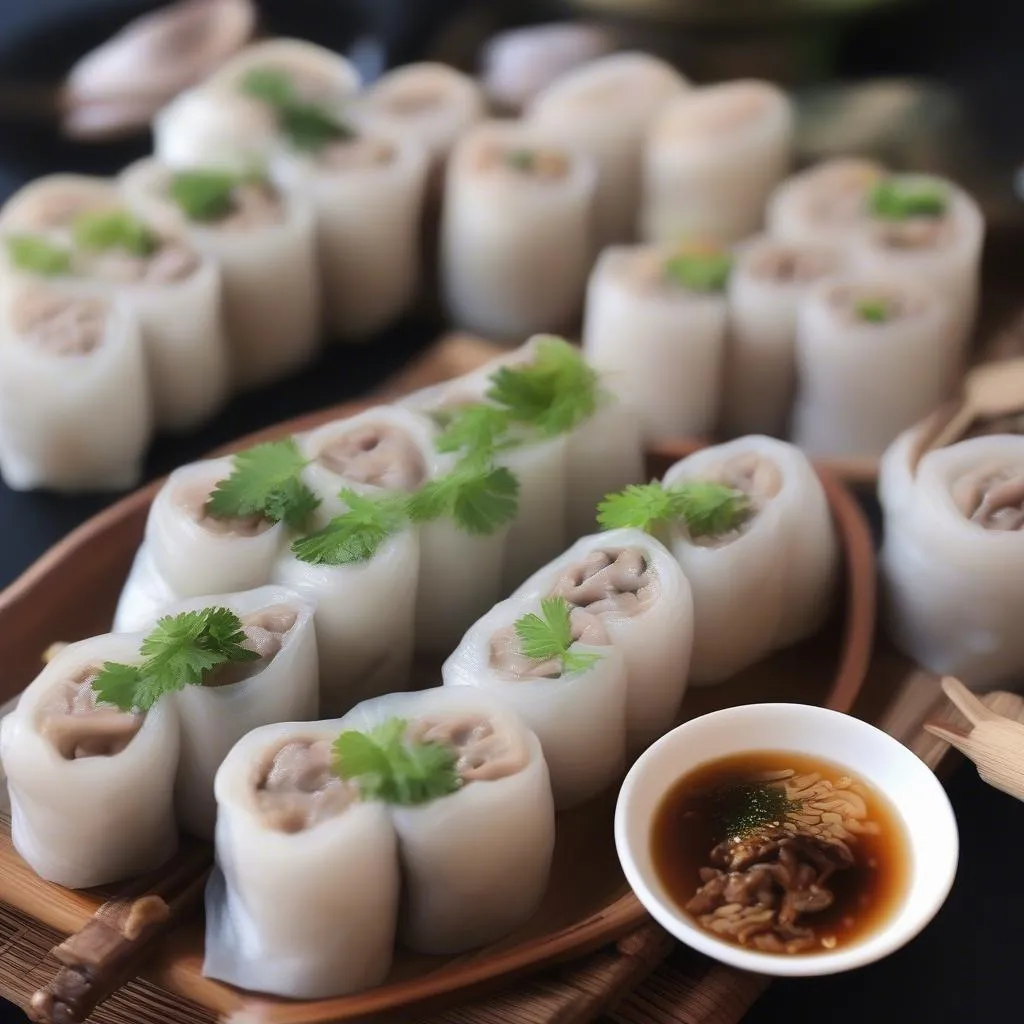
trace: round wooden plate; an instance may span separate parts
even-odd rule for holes
[[[295,1002],[252,995],[202,977],[202,922],[194,921],[177,930],[156,953],[144,974],[159,986],[232,1022],[258,1021],[262,1024],[310,1024],[354,1020],[416,1007],[418,1013],[444,1002],[460,1000],[554,962],[578,957],[620,937],[643,921],[645,913],[626,885],[616,859],[611,826],[615,792],[559,817],[555,860],[546,900],[532,921],[502,942],[457,958],[423,957],[399,951],[391,977],[378,988],[346,997],[308,1002]],[[120,588],[142,537],[149,506],[162,481],[157,481],[124,498],[71,533],[0,595],[0,664],[5,665],[0,701],[12,698],[38,674],[42,652],[55,641],[72,641],[108,630]],[[859,693],[871,655],[875,614],[875,563],[870,530],[850,492],[826,469],[821,475],[841,541],[845,567],[842,601],[834,620],[815,638],[775,655],[719,686],[690,690],[681,717],[688,718],[725,706],[768,699],[820,704],[848,712]],[[6,828],[0,838],[0,901],[65,934],[80,928],[99,905],[100,896],[68,891],[38,880],[13,851]],[[366,402],[342,405],[282,423],[232,444],[230,449],[308,429],[366,408]],[[648,453],[648,474],[660,477],[669,465],[700,447],[699,442],[678,442]],[[437,684],[433,669],[418,680],[422,686]]]

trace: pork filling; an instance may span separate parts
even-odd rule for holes
[[[571,163],[567,154],[554,148],[529,145],[525,143],[519,146],[509,143],[492,142],[480,146],[474,155],[473,166],[477,172],[499,174],[517,178],[525,178],[549,182],[561,180],[570,175]]]
[[[206,675],[203,685],[207,687],[221,687],[231,685],[252,677],[263,671],[281,650],[288,634],[297,621],[298,613],[287,605],[280,604],[241,617],[245,639],[242,646],[258,655],[260,660],[241,662],[230,662],[219,665]]]
[[[412,491],[418,488],[426,478],[426,466],[423,455],[407,431],[381,423],[361,425],[343,433],[327,442],[316,456],[316,461],[332,472],[352,482],[367,484],[393,491]]]
[[[198,255],[183,243],[176,240],[163,241],[151,255],[137,255],[116,248],[93,253],[80,253],[77,258],[82,261],[84,270],[88,275],[110,283],[123,284],[171,284],[188,278],[198,269],[200,262]]]
[[[999,532],[1024,531],[1024,471],[1003,468],[987,467],[966,475],[955,482],[952,489],[952,496],[961,513],[970,521],[988,530]]]
[[[557,658],[543,660],[530,657],[523,653],[520,639],[513,625],[497,629],[492,635],[489,643],[490,665],[500,675],[510,680],[556,679],[562,676],[562,662]],[[571,610],[570,621],[574,642],[590,645],[601,646],[609,644],[610,640],[602,620],[588,609],[576,607]]]
[[[777,244],[771,247],[761,248],[753,255],[748,264],[749,273],[756,279],[782,284],[807,284],[837,271],[839,263],[838,255],[830,250],[808,246]]]
[[[883,249],[901,252],[927,251],[944,248],[952,244],[956,237],[956,229],[951,219],[947,217],[922,217],[909,217],[901,221],[887,221],[874,224],[871,231],[871,238],[874,244]]]
[[[720,534],[704,534],[691,538],[693,544],[705,547],[716,547],[723,546],[743,535],[755,521],[756,517],[781,490],[783,483],[782,471],[773,460],[752,451],[732,456],[715,469],[703,475],[702,479],[722,485],[744,493],[749,500],[749,507],[743,518],[734,528]]]
[[[260,515],[240,517],[216,517],[209,511],[208,502],[214,486],[194,484],[183,488],[175,496],[175,502],[192,520],[209,533],[221,536],[253,537],[263,533],[274,525],[270,520]]]
[[[317,155],[318,164],[328,170],[345,171],[382,167],[394,162],[397,155],[397,148],[387,140],[359,135],[354,135],[348,138],[338,140],[324,147]]]
[[[377,90],[371,99],[371,104],[386,114],[401,117],[414,117],[431,111],[441,106],[446,98],[447,91],[440,81],[431,82],[422,80],[393,83]]]
[[[506,726],[502,727],[483,715],[470,712],[455,712],[425,716],[411,722],[406,732],[409,741],[439,743],[453,750],[456,755],[456,772],[464,784],[474,781],[492,781],[516,774],[527,766],[529,753],[524,739]]]
[[[865,198],[870,190],[883,176],[882,170],[870,162],[855,160],[840,160],[823,166],[809,175],[805,180],[804,210],[810,220],[825,225],[852,225],[862,217]]]
[[[39,726],[40,734],[49,741],[62,757],[69,760],[91,757],[106,757],[119,755],[127,747],[141,728],[145,718],[145,713],[130,713],[105,705],[97,705],[97,696],[92,686],[93,680],[98,676],[101,666],[93,665],[82,668],[55,688],[42,709]]]
[[[18,297],[13,304],[11,313],[13,330],[26,343],[50,355],[63,357],[88,355],[99,347],[102,342],[108,314],[108,305],[98,298],[76,297],[57,295],[43,289],[30,289]]]
[[[569,604],[594,616],[608,615],[630,617],[641,613],[657,599],[657,580],[643,552],[638,548],[626,548],[618,551],[597,550],[590,553],[581,561],[566,568],[552,590],[551,595],[565,598]]]
[[[299,833],[338,816],[359,799],[358,788],[336,776],[332,769],[333,756],[331,743],[326,740],[294,739],[278,748],[257,771],[253,786],[254,806],[267,827],[281,832]]]

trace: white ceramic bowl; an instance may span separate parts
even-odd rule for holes
[[[859,967],[888,955],[917,935],[940,909],[952,886],[958,858],[958,834],[954,814],[942,786],[924,763],[899,742],[874,727],[852,717],[815,706],[782,703],[739,706],[715,712],[682,724],[656,742],[638,759],[622,784],[615,815],[616,849],[627,879],[642,904],[657,922],[680,941],[713,958],[751,972],[782,977],[831,974]],[[858,941],[829,952],[783,956],[749,950],[711,936],[675,905],[655,873],[651,851],[652,824],[663,798],[678,779],[700,765],[722,757],[761,750],[790,752],[821,758],[843,766],[885,794],[904,820],[911,858],[908,891],[887,922]]]

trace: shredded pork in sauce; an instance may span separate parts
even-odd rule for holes
[[[1024,471],[997,467],[985,467],[977,471],[963,476],[954,483],[951,493],[956,505],[968,520],[988,530],[996,532],[1011,532],[1024,530]]]
[[[419,487],[426,478],[427,470],[423,455],[409,434],[400,428],[381,423],[362,425],[338,436],[326,443],[316,456],[317,462],[346,480],[375,486],[394,491],[412,491]]]
[[[590,553],[581,561],[567,567],[552,590],[551,595],[565,598],[569,604],[585,611],[592,616],[612,615],[628,617],[642,613],[657,598],[657,580],[640,548],[626,548],[616,551],[598,550]]]
[[[489,647],[491,667],[498,673],[511,680],[555,679],[562,676],[562,663],[558,658],[543,660],[529,657],[522,652],[520,639],[513,625],[497,629],[491,636]],[[572,609],[570,619],[573,641],[579,643],[598,646],[608,645],[610,641],[602,620],[588,609],[577,607]]]
[[[39,726],[40,734],[49,741],[64,759],[73,760],[82,758],[115,756],[125,750],[142,726],[146,713],[128,713],[111,706],[97,705],[92,683],[99,673],[101,665],[85,666],[56,686],[41,710]]]
[[[475,781],[492,781],[516,774],[527,766],[529,753],[523,737],[514,733],[511,729],[498,727],[490,718],[471,712],[428,715],[411,722],[407,730],[407,738],[414,742],[428,742],[439,743],[452,749],[457,755],[456,770],[463,783]]]
[[[12,304],[11,317],[12,327],[21,340],[42,352],[59,357],[85,356],[96,350],[102,342],[109,310],[106,302],[98,298],[59,295],[42,288],[32,288],[18,296]]]
[[[725,839],[710,852],[709,866],[700,870],[701,886],[685,907],[702,926],[713,933],[764,952],[797,953],[818,947],[831,948],[837,943],[835,937],[816,933],[813,915],[832,906],[835,898],[828,884],[834,874],[854,866],[857,835],[879,832],[879,825],[869,819],[864,789],[847,776],[833,783],[816,773],[799,776],[788,770],[765,779],[770,785],[783,788],[791,808],[778,820],[749,833]]]

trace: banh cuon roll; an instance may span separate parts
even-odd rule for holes
[[[602,502],[599,518],[606,529],[638,528],[657,536],[671,550],[689,582],[692,591],[694,624],[689,685],[721,683],[771,652],[808,637],[821,626],[833,608],[838,578],[839,549],[824,488],[807,458],[795,445],[756,434],[701,450],[671,466],[661,482],[628,488]]]
[[[726,290],[732,263],[730,254],[715,244],[691,244],[608,247],[595,265],[588,285],[582,349],[607,386],[626,405],[636,409],[646,440],[711,433],[718,419],[726,354],[727,308]]]
[[[738,80],[689,90],[667,103],[649,130],[644,152],[642,201],[638,221],[639,236],[646,242],[673,242],[697,236],[728,245],[754,233],[761,226],[767,197],[789,171],[792,158],[794,115],[791,101],[785,93],[769,83],[756,80]]]
[[[231,376],[237,387],[245,389],[269,383],[309,363],[319,346],[321,333],[321,298],[312,205],[306,196],[282,193],[265,174],[255,171],[241,173],[207,167],[174,169],[151,158],[130,165],[119,178],[126,204],[148,222],[168,233],[183,237],[194,250],[219,265],[222,282],[224,325],[230,353]]]
[[[972,687],[985,688],[1017,682],[1024,668],[1024,636],[1020,627],[1024,604],[1024,437],[1013,435],[978,436],[923,455],[914,473],[905,476],[889,464],[905,453],[904,437],[890,448],[883,460],[884,541],[881,555],[886,619],[897,647],[930,672],[953,675]]]
[[[46,489],[72,492],[126,489],[138,482],[152,429],[152,407],[141,334],[136,318],[124,303],[109,296],[83,293],[56,280],[18,279],[0,284],[0,470],[7,485],[16,490]]]
[[[443,302],[454,325],[498,340],[516,341],[535,332],[567,330],[578,317],[592,254],[591,235],[597,172],[592,160],[561,144],[556,144],[528,122],[485,122],[464,133],[453,151],[448,166],[441,227],[441,285]]]
[[[877,271],[840,275],[811,289],[799,312],[796,345],[798,387],[792,417],[792,439],[808,454],[826,456],[879,456],[897,435],[927,415],[951,396],[959,364],[958,347],[952,342],[953,330],[950,296],[941,293],[926,280]]]
[[[0,755],[11,803],[11,836],[16,851],[42,879],[72,888],[91,888],[156,870],[174,854],[179,843],[174,811],[174,782],[179,750],[179,733],[174,709],[164,700],[144,712],[123,711],[103,700],[93,686],[107,663],[136,664],[142,636],[106,634],[63,647],[21,695],[17,707],[0,722]]]
[[[562,74],[531,100],[523,116],[554,142],[560,142],[590,156],[596,162],[598,178],[595,200],[593,240],[597,251],[608,245],[632,241],[641,197],[642,151],[647,130],[668,101],[688,90],[688,81],[666,62],[643,52],[623,52],[605,56]]]
[[[685,692],[693,643],[693,600],[690,585],[679,564],[661,542],[638,528],[623,528],[581,538],[561,556],[526,580],[513,597],[562,597],[571,608],[599,619],[610,641],[622,652],[626,666],[627,687],[626,706],[627,754],[635,754],[651,744],[675,724]]]
[[[515,710],[539,738],[550,774],[555,807],[560,810],[576,807],[605,791],[617,781],[626,763],[627,670],[622,651],[613,644],[602,618],[560,596],[541,596],[523,591],[499,603],[473,626],[441,668],[444,687],[482,689]]]
[[[796,340],[798,312],[809,291],[817,283],[838,273],[843,265],[843,253],[837,246],[783,241],[760,235],[737,248],[728,286],[728,327],[720,425],[725,435],[733,436],[758,433],[785,438],[796,387]]]

